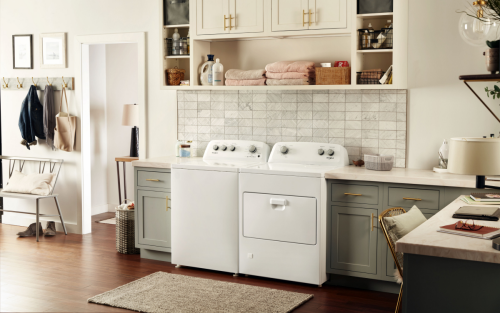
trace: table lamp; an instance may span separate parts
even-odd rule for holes
[[[130,153],[130,157],[139,157],[139,129],[137,126],[139,123],[139,107],[135,104],[126,104],[123,109],[122,126],[133,126],[131,133]]]
[[[476,188],[482,189],[487,188],[500,189],[500,187],[486,185],[486,176],[500,175],[500,138],[470,138],[464,137],[462,138],[451,138],[450,145],[448,168],[450,173],[472,175],[476,175]]]

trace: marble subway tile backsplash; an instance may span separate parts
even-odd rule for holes
[[[376,153],[394,155],[396,159],[395,167],[406,167],[407,126],[407,90],[287,90],[185,91],[179,90],[178,95],[178,139],[193,141],[192,147],[193,155],[202,156],[209,141],[216,139],[229,139],[254,140],[267,142],[271,146],[280,141],[307,141],[337,143],[346,147],[351,161],[364,155]]]

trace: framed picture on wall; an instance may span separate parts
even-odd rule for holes
[[[12,35],[13,59],[13,69],[33,69],[33,54],[32,39],[32,35]]]
[[[53,33],[49,34],[40,34],[40,52],[41,68],[66,68],[66,33]]]

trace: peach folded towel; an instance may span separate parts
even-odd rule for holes
[[[226,72],[225,77],[226,79],[237,80],[256,80],[260,79],[265,78],[265,73],[267,72],[263,69],[255,70],[247,70],[231,69]]]
[[[315,67],[314,62],[306,61],[280,61],[276,62],[266,65],[265,71],[269,72],[276,73],[297,72],[302,73],[315,72]]]
[[[272,79],[301,79],[315,77],[315,73],[314,72],[306,73],[293,72],[281,73],[275,73],[267,72],[265,77]]]
[[[264,78],[260,78],[262,79],[245,79],[247,80],[241,79],[226,79],[226,86],[264,86],[266,82],[266,79]]]
[[[269,86],[273,86],[292,85],[314,85],[316,80],[312,79],[267,79],[266,84]]]

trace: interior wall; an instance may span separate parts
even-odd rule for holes
[[[409,7],[408,73],[409,95],[408,105],[409,131],[409,150],[408,160],[410,168],[429,169],[438,164],[437,152],[443,140],[453,137],[470,136],[488,136],[493,133],[498,136],[500,129],[499,124],[458,77],[467,74],[487,74],[483,52],[487,49],[486,45],[481,47],[472,47],[462,40],[458,32],[458,24],[460,16],[456,11],[465,9],[468,2],[452,0],[432,1],[410,0]],[[496,114],[500,114],[499,101],[487,98],[483,88],[487,86],[493,87],[493,83],[471,83],[475,90],[490,106]]]
[[[109,210],[114,212],[114,208],[118,203],[118,188],[117,173],[115,157],[130,156],[131,126],[122,126],[122,120],[123,108],[124,104],[133,104],[138,102],[137,66],[138,50],[137,44],[108,44],[106,47],[106,97],[107,109],[106,113],[107,125],[107,160],[108,164],[107,171],[107,188],[108,202],[110,205]],[[134,183],[133,168],[130,163],[125,163],[126,171],[125,179],[126,177],[127,199],[134,200]],[[120,178],[122,194],[122,202],[124,198],[123,173],[123,166],[120,162]]]
[[[161,0],[142,1],[128,0],[74,0],[70,1],[64,0],[38,1],[34,0],[0,0],[0,74],[4,77],[74,77],[76,72],[75,47],[75,36],[94,34],[107,34],[133,32],[146,32],[147,100],[148,156],[155,157],[173,154],[177,128],[176,123],[176,93],[172,91],[160,90],[160,73],[161,69],[160,56],[161,46],[158,8]],[[81,206],[81,183],[78,179],[81,169],[80,132],[77,128],[76,152],[51,151],[43,142],[29,150],[19,144],[21,137],[17,124],[21,103],[26,95],[25,91],[7,91],[1,93],[2,105],[3,153],[7,155],[61,158],[65,160],[55,191],[60,195],[59,199],[64,218],[70,232],[78,232],[77,221],[77,211]],[[67,40],[67,67],[63,69],[40,69],[39,38],[41,33],[65,32]],[[12,38],[13,34],[33,34],[34,70],[14,70],[12,63]],[[7,214],[3,215],[5,223],[28,226],[35,219],[29,215]],[[13,210],[20,209],[34,211],[34,203],[15,199],[5,199],[5,207]],[[81,108],[75,105],[74,91],[68,91],[71,115],[81,116]],[[41,211],[52,213],[55,209],[53,201],[41,201]],[[56,92],[56,106],[58,109],[60,93]],[[129,139],[130,130],[123,130],[126,134]],[[8,181],[8,177],[4,176],[4,182]],[[8,132],[12,132],[12,136],[7,136]]]
[[[108,161],[108,141],[106,105],[106,45],[91,45],[89,49],[90,71],[89,87],[90,91],[90,118],[91,154],[92,158],[91,163],[91,190],[92,196],[91,201],[92,211],[92,215],[94,215],[108,211],[108,195],[107,191],[108,179],[107,175]]]

